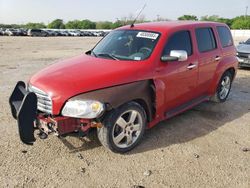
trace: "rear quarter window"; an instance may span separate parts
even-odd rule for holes
[[[221,44],[223,48],[230,46],[234,45],[233,44],[233,41],[230,30],[227,27],[223,26],[217,26],[217,31],[219,35],[220,41]]]
[[[195,30],[197,42],[198,46],[199,52],[205,52],[210,51],[217,48],[217,46],[216,42],[212,28],[198,28]]]

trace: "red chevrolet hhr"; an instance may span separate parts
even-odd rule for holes
[[[175,21],[169,22],[147,23],[125,26],[112,31],[106,36],[91,50],[78,56],[54,64],[33,75],[26,85],[23,81],[18,82],[9,100],[13,117],[17,119],[20,138],[25,144],[31,144],[35,141],[34,130],[39,129],[41,138],[45,138],[50,134],[63,135],[77,131],[86,135],[91,128],[97,128],[98,138],[103,145],[112,151],[121,153],[129,151],[137,145],[142,139],[145,129],[152,127],[162,120],[170,118],[204,101],[211,100],[218,102],[224,102],[229,94],[232,82],[235,77],[238,63],[232,37],[228,26],[222,23],[204,22]]]

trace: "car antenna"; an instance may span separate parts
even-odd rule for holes
[[[135,19],[133,21],[131,25],[129,26],[132,28],[133,28],[135,23],[142,12],[145,8],[146,7],[146,3],[145,3],[141,10],[139,12]]]

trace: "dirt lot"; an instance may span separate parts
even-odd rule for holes
[[[61,140],[55,137],[51,137],[46,140],[38,139],[34,146],[26,146],[21,143],[18,136],[16,122],[12,119],[8,103],[8,98],[17,80],[27,80],[34,73],[52,63],[61,59],[80,54],[89,49],[100,39],[96,38],[43,38],[11,37],[0,37],[0,136],[0,187],[131,187],[138,185],[150,187],[250,187],[250,151],[244,153],[243,148],[250,148],[250,70],[239,70],[228,101],[222,104],[204,103],[176,117],[161,123],[154,128],[146,132],[143,142],[131,152],[125,155],[114,154],[104,149],[98,141],[94,131],[90,134],[89,138],[82,139],[72,136]]]

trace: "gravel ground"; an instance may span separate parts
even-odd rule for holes
[[[0,37],[0,136],[0,187],[132,187],[136,186],[153,187],[240,187],[250,188],[250,151],[246,151],[250,148],[250,69],[239,70],[230,95],[228,101],[222,104],[207,102],[169,120],[162,122],[155,127],[147,131],[141,144],[132,151],[124,155],[114,154],[104,149],[99,142],[94,131],[86,138],[81,139],[74,135],[61,139],[52,136],[45,140],[38,139],[34,146],[26,146],[21,143],[18,136],[16,123],[11,116],[8,104],[8,98],[17,80],[27,80],[33,74],[42,68],[61,59],[77,55],[93,47],[100,38],[60,38]]]

